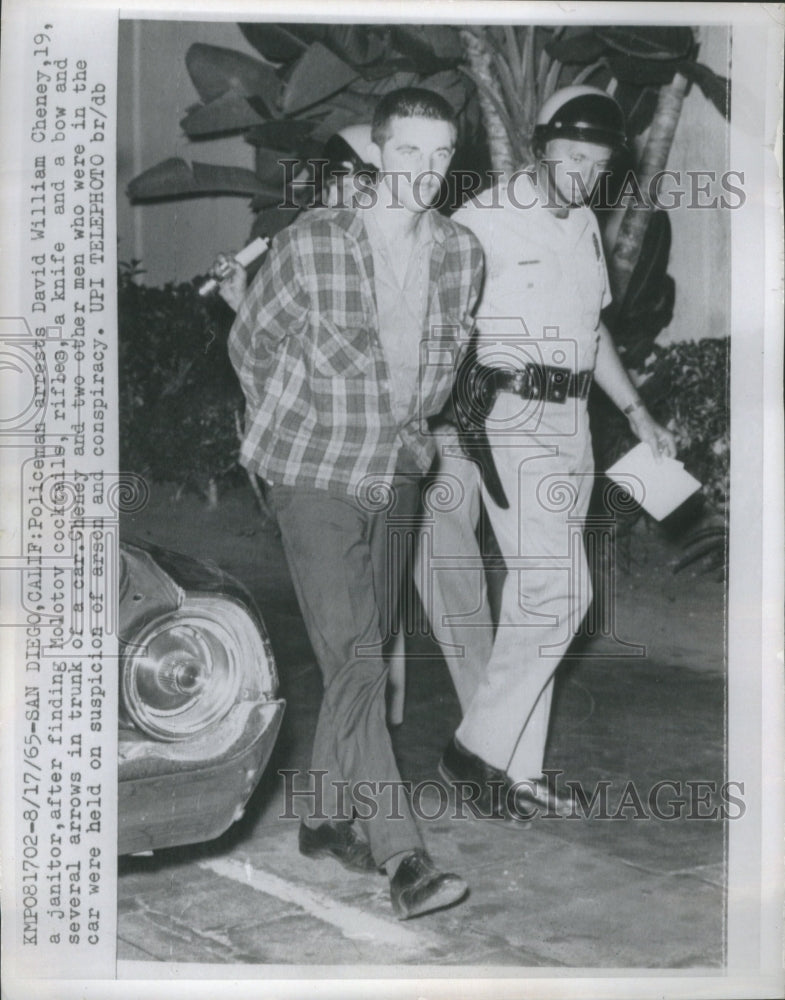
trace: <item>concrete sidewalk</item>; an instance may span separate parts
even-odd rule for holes
[[[161,852],[151,859],[122,859],[119,887],[119,959],[350,968],[405,966],[427,967],[530,968],[720,969],[724,961],[725,852],[727,826],[741,809],[721,793],[725,775],[725,680],[723,670],[723,587],[718,581],[674,579],[662,562],[633,565],[619,579],[618,618],[623,639],[647,645],[644,657],[618,658],[606,637],[581,646],[580,653],[559,668],[546,766],[558,770],[558,783],[577,782],[588,798],[597,790],[607,798],[585,818],[549,820],[540,816],[523,828],[496,821],[452,818],[435,784],[439,757],[461,716],[448,673],[433,643],[421,638],[410,649],[405,720],[392,734],[404,780],[432,783],[422,792],[422,812],[439,817],[422,823],[426,844],[440,867],[460,873],[470,885],[469,897],[459,906],[405,923],[393,919],[384,875],[351,875],[331,860],[304,860],[297,851],[297,821],[283,819],[281,768],[306,769],[322,684],[273,538],[265,535],[248,543],[247,564],[226,566],[252,586],[262,607],[278,661],[287,713],[272,761],[242,820],[213,844]]]
[[[604,784],[607,805],[577,820],[537,818],[525,827],[467,817],[456,819],[433,784],[425,787],[420,802],[423,815],[440,817],[422,822],[426,843],[441,867],[460,873],[470,885],[470,895],[462,905],[401,925],[392,918],[385,877],[349,875],[336,862],[303,860],[296,849],[297,821],[283,820],[282,782],[275,768],[308,768],[308,743],[320,694],[315,664],[302,663],[283,684],[289,703],[286,727],[273,762],[243,821],[215,844],[162,853],[152,861],[126,859],[121,878],[120,957],[164,960],[291,964],[532,966],[673,968],[718,967],[723,963],[724,826],[718,818],[698,818],[715,810],[723,775],[723,678],[648,661],[636,665],[600,660],[578,660],[564,666],[559,682],[548,764],[564,772],[556,780],[578,782],[588,798]],[[443,663],[421,660],[410,672],[406,720],[394,736],[404,779],[433,783],[440,754],[458,715]],[[663,819],[651,814],[651,789],[668,780],[654,802]]]

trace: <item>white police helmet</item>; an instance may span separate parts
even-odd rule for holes
[[[535,148],[541,151],[549,140],[564,138],[592,143],[618,150],[625,148],[627,141],[624,116],[617,102],[606,91],[586,85],[576,85],[560,89],[544,102],[539,112],[533,136]]]

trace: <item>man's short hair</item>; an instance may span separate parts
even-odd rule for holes
[[[423,88],[408,87],[392,91],[382,97],[376,108],[372,123],[371,139],[376,145],[382,146],[389,136],[391,121],[395,118],[404,118],[419,117],[448,122],[457,134],[457,121],[455,112],[449,102],[436,92]]]

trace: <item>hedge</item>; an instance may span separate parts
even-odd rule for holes
[[[206,491],[210,483],[236,473],[239,444],[236,421],[243,409],[242,393],[228,359],[226,344],[233,315],[221,300],[201,298],[193,285],[183,284],[155,288],[137,284],[133,267],[120,268],[118,292],[119,340],[120,466],[154,480],[178,483],[182,487]]]

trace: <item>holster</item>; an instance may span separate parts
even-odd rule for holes
[[[453,386],[451,399],[453,412],[459,433],[459,439],[465,456],[477,464],[484,484],[493,501],[502,509],[509,509],[509,503],[496,469],[486,430],[486,420],[492,410],[496,396],[496,388],[491,377],[492,370],[479,364],[476,357],[476,352],[472,346],[459,366]]]

